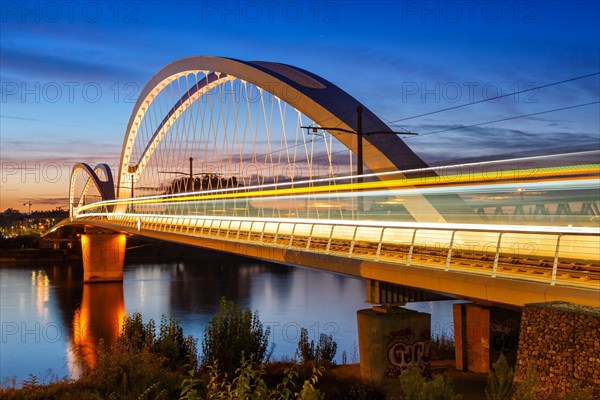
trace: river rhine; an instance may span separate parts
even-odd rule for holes
[[[140,311],[145,322],[152,317],[158,325],[162,315],[173,315],[180,320],[185,332],[201,340],[204,328],[217,309],[220,298],[225,297],[258,312],[263,324],[270,327],[274,359],[290,358],[294,355],[301,327],[307,327],[311,339],[317,339],[321,333],[331,334],[338,344],[336,361],[341,363],[343,351],[348,362],[358,362],[356,310],[370,307],[365,301],[365,283],[361,280],[315,270],[277,265],[235,257],[210,257],[206,260],[154,263],[126,263],[123,283],[82,284],[81,264],[52,262],[0,266],[0,377],[3,382],[13,378],[20,382],[33,374],[43,383],[58,377],[77,376],[82,362],[94,362],[94,354],[100,337],[107,342],[114,340],[119,322],[125,316]],[[432,314],[432,334],[452,334],[451,301],[407,304],[407,307]]]

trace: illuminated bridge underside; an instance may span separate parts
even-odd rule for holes
[[[600,241],[597,235],[560,234],[542,231],[531,233],[525,228],[521,231],[508,232],[494,231],[494,226],[488,226],[486,232],[480,227],[466,225],[458,230],[421,226],[417,228],[407,225],[391,226],[374,222],[369,226],[355,224],[351,221],[325,221],[315,222],[286,219],[275,222],[271,219],[217,218],[185,217],[139,214],[120,215],[90,214],[78,219],[77,223],[212,249],[275,262],[312,267],[338,273],[422,289],[475,300],[519,306],[529,303],[561,300],[600,307],[600,264],[595,255],[585,266],[576,260],[581,254],[581,249],[598,248]],[[534,256],[515,256],[515,246],[526,248],[533,238],[540,244]],[[478,246],[468,245],[474,238],[478,239]]]

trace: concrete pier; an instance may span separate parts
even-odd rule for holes
[[[119,233],[95,232],[89,232],[81,235],[81,240],[84,274],[84,283],[103,282],[119,282],[123,280],[123,271],[126,241],[126,235]]]
[[[519,334],[520,312],[496,307],[484,306],[472,303],[453,304],[456,369],[466,371],[482,373],[487,373],[494,362],[499,358],[500,354],[504,354],[510,364],[514,365],[516,361],[516,356]]]
[[[400,307],[387,307],[377,306],[370,309],[361,310],[357,313],[361,376],[365,379],[376,381],[380,381],[385,378],[394,378],[398,376],[411,365],[417,365],[425,375],[429,373],[430,363],[430,332],[431,318],[430,314],[415,311]]]

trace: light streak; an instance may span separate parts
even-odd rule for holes
[[[150,196],[131,199],[113,200],[94,203],[78,208],[76,212],[80,212],[103,206],[151,204],[158,203],[181,203],[193,201],[216,200],[269,197],[281,197],[287,195],[301,195],[312,196],[318,193],[327,193],[338,196],[349,192],[382,189],[389,193],[397,188],[408,187],[421,188],[418,193],[427,194],[424,189],[433,187],[452,188],[448,193],[456,193],[457,186],[466,192],[468,186],[481,187],[483,182],[501,182],[489,185],[502,185],[507,180],[515,180],[519,182],[505,187],[512,187],[535,183],[526,179],[537,179],[563,177],[564,181],[554,181],[561,186],[567,181],[581,175],[586,176],[600,174],[600,164],[588,164],[575,167],[551,167],[529,170],[518,170],[506,171],[507,177],[500,179],[490,180],[487,173],[477,173],[469,175],[467,179],[462,178],[464,174],[456,175],[421,177],[358,183],[349,183],[334,185],[279,189],[273,189],[250,191],[245,190],[264,187],[258,186],[245,188],[228,189],[220,191],[186,193],[177,195]],[[523,175],[527,172],[536,174],[534,176]],[[286,183],[286,185],[297,185],[300,183]],[[517,180],[515,176],[522,176]],[[594,182],[598,184],[597,177]],[[447,182],[439,182],[443,179]],[[313,182],[320,182],[320,179]]]
[[[343,226],[399,228],[410,229],[429,229],[449,231],[507,232],[524,233],[591,235],[600,235],[600,228],[588,227],[529,225],[489,224],[444,223],[388,221],[323,219],[319,220],[296,218],[279,218],[275,221],[269,218],[261,217],[225,217],[229,221],[293,224],[336,225]],[[148,219],[153,218],[208,220],[224,220],[223,216],[176,215],[128,213],[108,213],[96,213],[80,214],[75,218],[82,219],[93,217],[122,217]]]

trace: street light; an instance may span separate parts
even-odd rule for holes
[[[396,135],[400,134],[407,135],[418,135],[418,133],[412,132],[379,131],[363,132],[362,119],[363,108],[360,104],[356,109],[357,113],[357,128],[356,132],[352,130],[342,128],[332,127],[301,126],[301,128],[306,128],[308,133],[310,134],[309,128],[315,132],[318,130],[334,131],[352,134],[357,134],[357,182],[362,184],[363,180],[362,176],[363,174],[363,145],[362,140],[364,135],[381,134],[392,134]]]
[[[31,215],[31,206],[34,204],[30,201],[32,200],[27,201],[29,202],[23,203],[23,206],[28,206],[28,214]]]
[[[187,191],[189,185],[189,191],[194,191],[194,176],[199,175],[203,175],[203,173],[198,173],[194,174],[193,171],[193,162],[194,158],[193,157],[189,157],[189,179],[185,186]],[[158,171],[159,174],[169,174],[184,175],[188,175],[187,173],[178,171]]]

